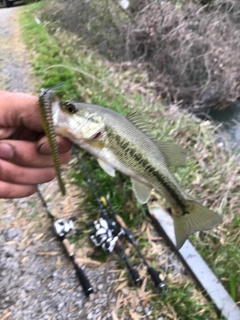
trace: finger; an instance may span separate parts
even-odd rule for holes
[[[0,198],[12,199],[15,198],[22,198],[30,195],[36,192],[37,186],[38,185],[24,185],[14,184],[2,181],[0,181]]]
[[[43,127],[41,122],[41,118],[38,103],[38,97],[27,94],[15,92],[10,92],[0,91],[0,127],[25,127],[31,130],[39,132],[43,132]]]
[[[8,138],[13,135],[16,131],[16,127],[1,128],[1,125],[0,128],[0,139],[4,139]]]
[[[40,133],[23,127],[19,128],[15,127],[3,128],[0,127],[0,140],[6,139],[21,140],[31,141],[35,141],[39,140],[43,135],[44,137],[44,133]],[[1,117],[1,111],[0,113],[0,119]]]
[[[6,139],[16,140],[33,141],[37,141],[45,135],[42,131],[41,133],[39,132],[33,131],[29,129],[21,127],[22,128],[15,128],[15,132],[10,136],[9,135]]]
[[[72,147],[72,143],[67,139],[63,137],[57,136],[56,138],[58,146],[58,152],[60,153],[64,153],[68,152],[71,148]],[[39,140],[38,145],[38,149],[39,153],[44,154],[51,154],[51,151],[50,146],[49,146],[47,137],[46,136]]]
[[[12,163],[2,160],[0,160],[0,181],[11,182],[9,183],[20,184],[24,184],[26,185],[43,183],[51,181],[55,176],[55,171],[54,167],[36,168],[29,168],[21,167]]]
[[[6,143],[0,143],[0,158],[6,160],[10,160],[12,159],[14,154],[14,150],[12,146]]]
[[[22,141],[8,140],[2,140],[0,144],[0,154],[0,158],[10,161],[15,164],[24,167],[41,168],[53,166],[53,158],[51,154],[49,155],[39,154],[37,147],[37,142]],[[69,159],[71,155],[71,151],[67,152],[59,155],[60,162],[61,164],[66,163]],[[9,154],[12,157],[7,158],[5,153],[1,153],[1,151],[6,145],[11,147],[13,151],[12,156],[10,151]],[[4,159],[1,155],[5,155]]]

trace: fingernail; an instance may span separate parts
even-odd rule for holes
[[[14,152],[13,147],[11,145],[4,143],[0,143],[0,158],[6,160],[11,160],[13,158]]]
[[[39,153],[44,154],[50,154],[49,145],[47,142],[43,142],[43,143],[39,145],[38,150]]]

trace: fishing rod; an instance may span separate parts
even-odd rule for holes
[[[118,237],[123,234],[121,229],[118,226],[115,221],[110,218],[106,212],[103,212],[98,220],[87,224],[87,228],[92,227],[94,228],[90,233],[90,238],[96,247],[101,247],[105,253],[112,253],[115,249],[123,260],[128,271],[130,276],[130,280],[132,281],[134,285],[138,286],[142,284],[142,280],[140,277],[138,272],[132,265],[126,254],[123,246]]]
[[[93,181],[90,177],[88,170],[83,161],[79,155],[76,148],[74,146],[73,151],[81,167],[83,172],[92,192],[93,192],[95,198],[98,204],[103,217],[108,220],[110,219],[106,210],[107,206],[110,209],[114,216],[119,229],[122,231],[117,236],[124,235],[127,240],[129,241],[136,251],[138,255],[142,260],[147,269],[147,271],[155,285],[161,292],[166,292],[166,286],[164,282],[160,278],[158,272],[154,268],[149,265],[138,246],[134,237],[130,231],[121,217],[119,216],[105,197],[99,197],[96,191],[96,188]],[[131,274],[131,278],[135,281],[135,285],[139,285],[142,281],[139,276],[137,271],[132,267],[128,267],[128,263],[125,256],[123,254],[121,247],[119,249],[117,240],[114,245],[117,245],[116,250],[121,254],[127,268]]]
[[[132,284],[137,286],[141,286],[143,282],[144,281],[140,278],[139,274],[135,268],[134,269],[128,258],[126,254],[122,244],[121,244],[120,240],[118,240],[115,246],[115,248],[116,250],[123,260],[127,269],[128,269],[129,274],[131,275],[130,279],[132,280]]]
[[[123,260],[126,268],[129,274],[129,277],[135,290],[146,319],[149,320],[148,313],[143,305],[142,301],[137,290],[137,286],[142,285],[142,280],[139,275],[138,271],[133,267],[125,252],[124,248],[119,239],[119,237],[123,232],[121,227],[109,216],[105,206],[104,205],[104,201],[105,197],[99,198],[89,173],[83,161],[79,155],[76,148],[73,146],[73,152],[76,156],[77,160],[81,167],[89,186],[95,197],[96,201],[98,204],[101,215],[99,219],[86,225],[89,227],[93,226],[94,228],[90,234],[90,238],[97,247],[101,247],[105,252],[110,253],[115,249],[119,255]]]
[[[112,206],[108,201],[107,203],[114,215],[116,220],[121,227],[126,238],[132,245],[136,251],[138,255],[142,260],[147,269],[147,271],[155,285],[155,287],[159,289],[161,293],[162,292],[165,292],[167,288],[166,289],[166,284],[160,278],[158,273],[154,268],[149,265],[138,246],[134,237],[132,233],[130,232],[122,218],[118,215]]]
[[[70,260],[71,260],[76,272],[77,278],[78,278],[81,285],[86,296],[88,296],[92,293],[94,292],[93,288],[90,282],[85,274],[83,270],[78,264],[75,258],[75,256],[68,239],[66,236],[69,232],[79,233],[82,231],[79,229],[76,230],[74,226],[74,221],[77,219],[74,217],[71,218],[67,221],[66,221],[62,219],[55,220],[55,218],[51,212],[39,188],[37,188],[37,192],[46,211],[51,219],[52,220],[55,232],[62,244]]]

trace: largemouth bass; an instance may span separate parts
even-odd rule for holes
[[[95,105],[67,101],[63,102],[54,102],[53,107],[53,121],[57,134],[66,137],[81,148],[84,149],[97,158],[99,164],[110,176],[114,176],[116,169],[127,175],[131,178],[133,191],[137,199],[141,203],[146,203],[150,196],[151,190],[154,189],[162,195],[170,204],[174,222],[177,247],[180,248],[188,237],[194,232],[212,228],[221,222],[220,216],[200,204],[184,192],[169,170],[169,167],[175,165],[183,165],[185,159],[181,148],[174,144],[163,142],[159,142],[146,133],[137,114],[126,117],[110,109]]]

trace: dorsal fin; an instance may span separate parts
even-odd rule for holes
[[[152,138],[151,133],[151,129],[150,124],[143,119],[141,114],[137,111],[136,111],[131,114],[127,116],[127,118],[130,122],[136,126],[149,136],[151,138]]]
[[[156,144],[160,151],[163,155],[165,159],[165,163],[167,167],[171,167],[174,166],[174,167],[183,166],[186,164],[186,160],[185,153],[181,146],[177,144],[170,142],[159,141],[154,138],[151,134],[151,128],[149,123],[146,123],[142,117],[141,113],[140,115],[137,111],[127,116],[128,120],[136,126],[141,130]]]
[[[172,167],[172,166],[176,167],[181,166],[185,166],[186,162],[186,158],[185,153],[181,146],[177,144],[171,142],[157,141],[156,142],[156,143],[159,149],[164,156],[165,158],[167,167]]]

